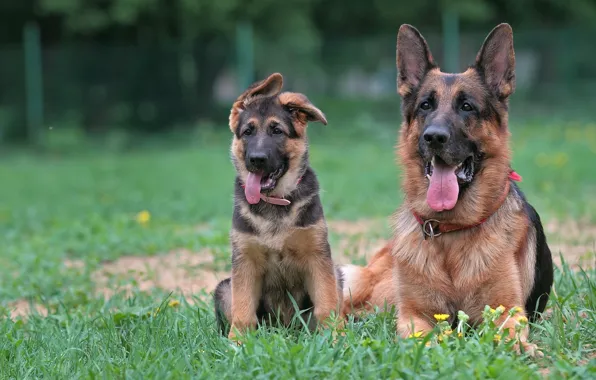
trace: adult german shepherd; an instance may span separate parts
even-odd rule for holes
[[[251,85],[233,104],[229,119],[229,125],[234,136],[230,153],[237,173],[235,181],[234,206],[231,235],[232,255],[232,276],[217,285],[214,295],[215,311],[220,332],[234,340],[237,333],[257,326],[257,322],[290,325],[296,312],[293,302],[302,310],[309,309],[302,317],[312,322],[311,329],[318,322],[325,322],[333,310],[337,315],[341,306],[342,281],[331,257],[327,227],[319,195],[319,187],[316,175],[309,165],[306,130],[309,121],[327,124],[326,116],[301,93],[281,92],[283,76],[275,72],[264,80]]]
[[[425,40],[415,27],[406,24],[400,27],[397,40],[398,91],[402,99],[402,123],[397,150],[404,171],[403,186],[405,201],[394,215],[394,235],[390,242],[375,255],[367,267],[346,266],[342,268],[344,276],[344,312],[350,312],[352,307],[369,309],[374,306],[395,305],[398,311],[397,330],[402,337],[418,331],[427,332],[433,328],[433,315],[448,313],[453,325],[459,309],[470,315],[470,322],[477,323],[485,306],[523,307],[524,311],[505,323],[512,336],[519,318],[527,316],[532,320],[545,308],[553,281],[552,259],[539,216],[512,179],[519,179],[511,169],[508,122],[508,100],[515,87],[513,35],[510,25],[500,24],[489,34],[476,57],[475,64],[462,73],[452,74],[442,72],[435,63]],[[536,346],[527,342],[528,328],[521,333],[522,345],[531,355]]]

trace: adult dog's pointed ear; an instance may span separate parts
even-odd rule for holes
[[[476,58],[476,68],[490,89],[499,99],[504,100],[514,92],[515,88],[515,56],[513,42],[513,32],[510,25],[504,23],[495,27],[486,38]]]
[[[298,134],[301,135],[304,131],[308,122],[320,122],[327,126],[327,121],[325,116],[321,110],[314,106],[304,94],[289,92],[281,93],[278,98],[282,106],[290,112]]]
[[[253,84],[237,98],[232,107],[229,118],[229,125],[232,132],[235,132],[238,122],[238,117],[241,113],[251,101],[259,97],[268,97],[278,95],[283,85],[283,76],[279,73],[273,73],[267,78]]]
[[[415,27],[405,24],[400,27],[397,38],[396,57],[396,61],[398,73],[397,85],[399,96],[404,97],[413,92],[418,88],[427,72],[436,66],[427,43],[418,30]]]

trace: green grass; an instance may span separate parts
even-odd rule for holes
[[[426,347],[415,340],[396,340],[393,320],[382,313],[346,327],[346,335],[333,345],[328,332],[318,334],[266,331],[248,338],[240,349],[217,335],[208,294],[197,294],[192,305],[183,300],[178,307],[168,307],[168,291],[134,292],[132,299],[117,295],[107,301],[96,295],[91,273],[105,261],[128,255],[154,255],[181,248],[195,251],[210,248],[220,263],[229,263],[228,233],[232,208],[233,169],[229,157],[230,137],[223,126],[221,131],[196,133],[182,143],[157,142],[123,152],[61,138],[58,130],[45,154],[17,151],[0,157],[0,231],[2,238],[0,261],[0,315],[7,314],[11,301],[27,299],[50,309],[48,317],[31,316],[25,321],[0,320],[0,378],[302,378],[490,378],[537,378],[539,369],[548,368],[553,378],[594,378],[596,374],[596,284],[593,269],[581,274],[565,267],[557,269],[556,292],[549,306],[553,314],[537,325],[533,338],[546,353],[543,359],[520,358],[502,344],[496,346],[474,333],[463,343],[454,339],[437,346]],[[311,163],[319,175],[326,218],[335,220],[384,219],[400,204],[399,170],[393,162],[397,126],[377,123],[364,116],[347,126],[331,123],[325,127],[314,124],[309,128]],[[575,219],[596,222],[596,173],[593,167],[596,157],[596,124],[570,125],[529,121],[512,127],[515,169],[523,176],[522,188],[546,222],[555,218],[562,220]],[[147,209],[152,217],[147,225],[138,224],[134,216]],[[82,260],[84,268],[65,267],[66,259]],[[386,225],[369,239],[388,237],[389,229]],[[330,237],[334,248],[341,237],[334,234]]]

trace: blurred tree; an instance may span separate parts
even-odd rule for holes
[[[233,41],[237,23],[241,21],[249,21],[254,27],[256,36],[281,45],[289,41],[307,55],[317,51],[317,32],[310,20],[310,7],[314,0],[286,0],[283,4],[273,0],[105,0],[98,1],[76,0],[40,0],[40,6],[43,13],[61,15],[68,30],[79,37],[90,36],[95,39],[116,34],[119,41],[125,39],[143,44],[156,45],[170,45],[173,40],[182,41],[180,54],[193,56],[194,66],[190,71],[196,93],[196,102],[190,105],[199,117],[211,117],[216,108],[213,96],[213,89],[216,78],[233,58]],[[139,81],[155,80],[139,74]],[[180,65],[168,69],[178,73]],[[258,59],[275,60],[275,55]],[[148,68],[147,72],[155,72],[155,68]],[[136,88],[147,88],[145,84]]]
[[[330,76],[337,72],[336,68],[345,66],[347,62],[362,69],[378,70],[379,64],[378,57],[392,55],[383,52],[395,49],[395,36],[400,25],[404,23],[412,24],[423,31],[426,37],[432,37],[432,32],[440,33],[442,28],[442,15],[446,10],[456,10],[463,31],[478,31],[482,37],[487,30],[502,22],[509,22],[515,28],[541,28],[546,29],[554,27],[576,26],[581,23],[592,26],[596,21],[596,0],[421,0],[417,1],[403,0],[380,0],[358,1],[336,0],[320,0],[314,8],[314,22],[323,40],[322,54]],[[440,44],[435,44],[434,51],[440,60]],[[386,66],[394,66],[393,61]]]
[[[394,56],[396,30],[402,22],[414,24],[431,37],[441,31],[442,12],[452,8],[458,12],[462,32],[478,31],[479,36],[498,22],[510,22],[515,29],[544,31],[561,27],[596,24],[596,0],[586,0],[371,0],[364,2],[360,0],[213,0],[0,0],[1,44],[20,44],[24,22],[34,19],[41,24],[44,47],[57,46],[68,40],[80,42],[75,49],[63,48],[44,52],[44,63],[51,73],[46,79],[46,91],[60,90],[60,99],[53,93],[46,97],[50,109],[52,102],[84,109],[85,126],[91,131],[117,118],[126,119],[125,124],[146,129],[164,129],[177,122],[187,125],[191,113],[201,118],[219,113],[213,94],[214,83],[226,67],[233,66],[236,27],[239,21],[254,25],[256,68],[269,72],[286,66],[289,76],[304,77],[322,67],[330,77],[342,71],[334,69],[347,63],[362,68],[393,70],[391,59],[379,66],[378,58]],[[0,68],[0,89],[15,88],[0,94],[1,112],[12,120],[21,119],[22,94],[15,94],[22,81],[21,53],[4,50],[3,62],[16,62]],[[548,55],[541,58],[555,69],[568,73],[576,71],[572,57],[563,64]],[[561,32],[553,37],[535,38],[542,52],[548,53],[551,39],[565,40],[571,36]],[[586,48],[576,48],[574,54],[587,56]],[[118,48],[122,45],[139,45],[138,49]],[[309,81],[326,88],[325,81]],[[132,110],[121,106],[133,102]],[[57,113],[64,112],[64,107],[56,107]],[[262,77],[266,72],[258,72],[255,76]],[[586,65],[582,70],[594,72]]]

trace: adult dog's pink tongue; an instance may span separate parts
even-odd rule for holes
[[[249,173],[246,180],[245,189],[245,196],[247,200],[250,204],[256,204],[260,202],[261,181],[262,173]]]
[[[433,172],[430,178],[430,184],[427,193],[427,204],[434,210],[438,212],[454,208],[458,200],[459,188],[457,177],[455,173],[456,166],[451,167],[443,163],[435,162],[435,166],[433,168]]]

